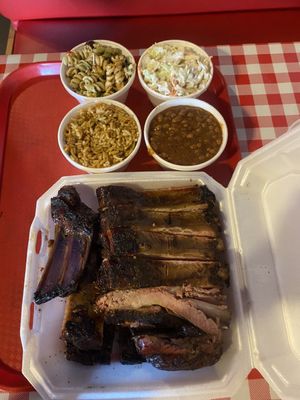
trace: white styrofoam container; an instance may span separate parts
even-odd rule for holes
[[[23,365],[22,372],[43,398],[48,399],[193,399],[197,400],[230,396],[234,395],[252,367],[256,367],[282,399],[300,399],[300,269],[297,264],[300,257],[300,121],[291,127],[287,133],[240,162],[227,189],[202,172],[152,172],[114,173],[107,175],[85,175],[62,178],[47,191],[37,202],[36,215],[31,227],[28,250],[21,322],[21,337],[23,349]],[[47,240],[53,238],[53,226],[50,215],[50,199],[57,194],[59,188],[66,184],[75,185],[84,202],[96,210],[97,206],[94,190],[100,185],[115,184],[126,184],[141,188],[188,186],[197,183],[206,184],[215,194],[220,204],[225,223],[225,232],[230,262],[233,317],[231,329],[225,340],[225,351],[219,362],[213,366],[193,371],[166,372],[158,370],[147,364],[132,366],[124,366],[114,360],[110,366],[84,366],[65,360],[63,342],[59,339],[64,312],[65,300],[55,299],[41,306],[34,305],[32,327],[29,322],[33,296],[48,254]],[[35,247],[39,230],[42,234],[42,245],[37,255]]]

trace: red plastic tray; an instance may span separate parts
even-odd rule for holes
[[[63,89],[59,77],[59,63],[35,63],[21,67],[6,78],[0,87],[0,165],[1,169],[0,214],[0,241],[1,245],[0,260],[1,273],[0,290],[0,389],[12,392],[33,390],[21,373],[22,351],[19,333],[19,328],[26,254],[29,228],[34,216],[36,199],[62,176],[79,174],[80,171],[71,166],[61,154],[57,145],[57,130],[60,122],[67,111],[78,103]],[[225,80],[216,68],[214,77],[209,89],[201,98],[215,106],[223,115],[228,125],[229,139],[226,149],[220,159],[204,171],[226,186],[240,157],[240,152]],[[134,110],[143,124],[147,115],[153,108],[141,86],[136,81],[130,91],[127,102],[128,106]],[[126,170],[132,171],[159,170],[161,169],[149,155],[143,142],[138,154]]]

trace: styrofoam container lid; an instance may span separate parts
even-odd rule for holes
[[[241,256],[243,272],[246,284],[243,301],[248,322],[252,351],[252,363],[260,372],[281,398],[288,399],[300,399],[300,324],[299,320],[300,304],[300,270],[299,266],[300,254],[299,240],[300,236],[300,120],[297,120],[285,134],[252,154],[238,164],[229,186],[229,190],[233,213],[233,220],[236,230],[237,250]]]
[[[21,323],[21,335],[23,350],[23,365],[22,372],[39,393],[46,399],[155,399],[159,398],[180,399],[204,399],[233,396],[246,377],[252,367],[256,367],[280,397],[288,399],[300,399],[300,326],[299,322],[300,296],[300,270],[297,264],[300,257],[300,215],[298,211],[300,195],[300,124],[298,122],[284,135],[240,162],[227,190],[203,172],[155,172],[113,173],[109,175],[85,175],[62,178],[37,201],[36,214],[31,228],[28,249]],[[157,370],[148,364],[125,366],[116,361],[109,366],[84,366],[66,360],[64,356],[64,346],[60,338],[65,303],[64,299],[55,299],[41,306],[34,305],[32,328],[29,323],[33,295],[48,255],[47,240],[53,238],[53,225],[50,215],[50,200],[62,186],[68,184],[75,185],[83,201],[92,208],[97,209],[97,202],[94,190],[100,185],[125,184],[140,188],[171,187],[192,185],[204,183],[215,193],[224,217],[225,231],[231,274],[231,298],[233,313],[232,326],[225,340],[224,354],[218,363],[213,366],[193,371],[170,372]],[[40,230],[42,234],[42,244],[38,255],[35,250],[36,238]]]

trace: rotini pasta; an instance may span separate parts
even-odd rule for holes
[[[71,89],[81,95],[92,97],[103,97],[115,93],[124,87],[134,72],[134,66],[128,57],[122,54],[120,49],[105,45],[95,41],[89,41],[79,49],[71,51],[63,56],[62,62],[66,67],[66,74]]]
[[[109,167],[118,163],[128,157],[134,149],[138,140],[139,130],[136,122],[133,117],[124,110],[114,105],[102,104],[96,104],[88,107],[80,111],[78,115],[71,120],[64,131],[64,142],[65,140],[64,150],[73,160],[86,167],[99,168]]]

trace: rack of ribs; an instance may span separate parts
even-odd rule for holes
[[[124,364],[148,362],[157,368],[167,370],[183,370],[199,368],[217,363],[223,352],[223,333],[229,326],[231,317],[226,293],[230,282],[221,215],[215,196],[205,185],[182,188],[147,190],[137,190],[122,185],[99,187],[96,191],[100,213],[95,213],[82,202],[74,187],[64,186],[51,201],[51,213],[55,226],[55,240],[43,275],[34,296],[35,302],[39,304],[58,296],[68,296],[61,336],[65,343],[67,359],[89,365],[97,363],[110,363],[114,338],[118,339],[120,361]]]
[[[108,186],[98,188],[96,192],[99,204],[100,228],[100,239],[102,250],[102,262],[97,274],[97,282],[102,292],[95,301],[95,311],[106,323],[115,325],[125,338],[122,342],[121,361],[128,363],[147,361],[157,368],[168,370],[194,369],[214,364],[222,356],[223,331],[229,327],[230,319],[226,290],[229,285],[229,276],[220,210],[214,194],[205,185],[186,188],[142,191],[123,186]]]

